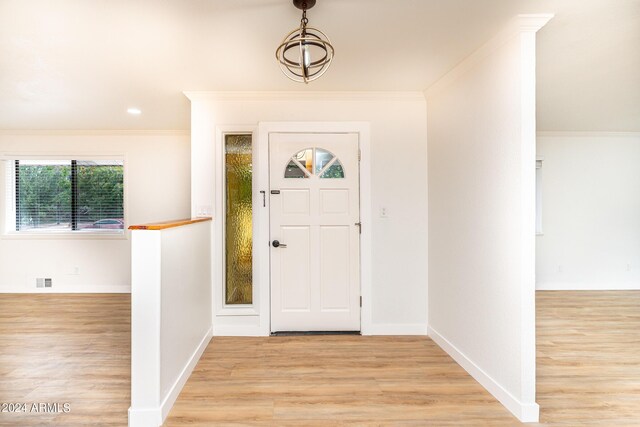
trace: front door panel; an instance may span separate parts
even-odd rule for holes
[[[357,134],[270,134],[270,188],[271,286],[271,331],[360,331],[359,232],[359,185],[358,139]]]

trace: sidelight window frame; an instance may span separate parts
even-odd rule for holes
[[[227,170],[227,138],[235,136],[238,137],[249,137],[251,142],[251,152],[252,164],[254,159],[253,151],[254,143],[254,137],[252,133],[248,132],[227,132],[223,134],[222,143],[223,157],[222,155],[223,171],[222,182],[223,186],[222,213],[221,217],[223,237],[222,242],[222,266],[223,264],[222,275],[223,279],[222,284],[223,295],[222,302],[224,308],[249,308],[254,306],[255,300],[255,288],[253,280],[253,259],[252,262],[251,303],[232,303],[228,302],[227,293],[227,223],[228,202],[229,200],[228,193]],[[253,231],[253,220],[254,212],[253,195],[254,179],[252,170],[251,179],[252,184],[251,193],[251,199],[252,205],[251,209],[252,227]],[[252,259],[253,257],[253,232],[251,237],[252,243]]]
[[[214,214],[213,243],[214,261],[212,265],[212,277],[214,277],[214,284],[212,294],[214,317],[219,316],[223,317],[230,316],[259,316],[258,308],[259,304],[259,279],[256,275],[257,264],[256,253],[257,242],[255,238],[256,216],[263,207],[261,196],[257,187],[256,176],[256,170],[258,166],[256,140],[256,127],[252,126],[221,125],[216,127],[216,134],[214,147],[216,171],[214,175],[214,184],[212,189],[216,195],[214,199],[215,205],[213,209]],[[252,142],[252,172],[253,242],[252,246],[253,256],[252,299],[251,304],[226,304],[226,297],[226,206],[226,174],[225,143],[227,135],[250,135]],[[215,218],[219,219],[216,225]]]

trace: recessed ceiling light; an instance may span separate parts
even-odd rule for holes
[[[128,108],[127,111],[129,114],[134,115],[139,115],[141,114],[141,110],[137,108]]]

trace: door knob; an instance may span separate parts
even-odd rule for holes
[[[276,248],[280,247],[285,248],[287,247],[287,245],[279,242],[278,240],[274,240],[272,243],[272,246]]]

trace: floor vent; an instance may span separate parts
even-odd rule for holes
[[[39,288],[51,288],[52,286],[52,279],[50,278],[36,278],[36,287]]]
[[[323,335],[360,335],[360,331],[301,331],[303,332],[297,331],[282,331],[278,332],[272,332],[270,336],[302,336]]]

